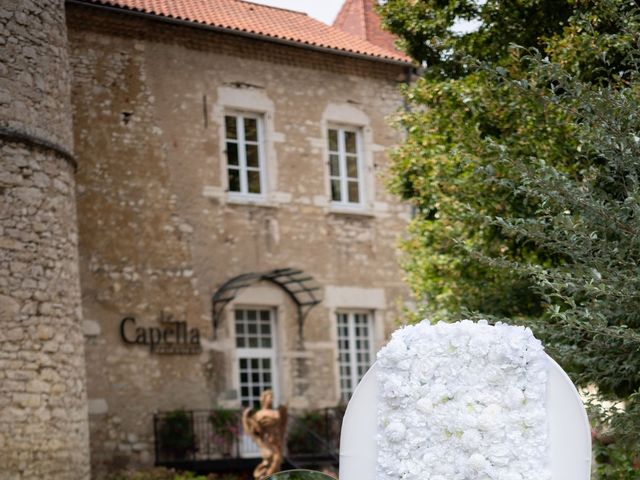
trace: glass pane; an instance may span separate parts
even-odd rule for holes
[[[236,346],[240,348],[246,347],[245,346],[245,339],[242,337],[237,337],[236,340]]]
[[[260,345],[264,348],[271,348],[272,344],[271,343],[271,339],[267,337],[268,338],[262,338],[262,345]]]
[[[340,176],[339,157],[337,154],[331,154],[329,155],[330,163],[330,175],[333,176]]]
[[[231,169],[228,170],[229,187],[229,191],[236,192],[240,192],[240,179],[239,170]]]
[[[353,156],[348,156],[346,157],[347,167],[347,176],[351,178],[358,178],[358,170],[357,157]]]
[[[270,318],[270,312],[267,310],[264,310],[260,311],[260,318],[265,321],[268,321]]]
[[[257,332],[257,325],[254,323],[250,323],[252,324],[248,324],[248,332],[251,334],[256,334]]]
[[[238,157],[238,147],[237,143],[227,142],[227,161],[229,165],[237,165],[239,164]]]
[[[248,189],[249,193],[253,193],[258,194],[261,192],[260,183],[260,171],[248,171]]]
[[[242,369],[246,369],[247,367],[247,360],[245,359],[240,359],[240,368]]]
[[[256,316],[257,312],[254,310],[247,310],[247,319],[250,321],[255,321],[257,317]]]
[[[355,132],[351,132],[347,131],[345,133],[345,149],[347,153],[356,153],[356,136]]]
[[[245,136],[245,140],[250,141],[258,141],[257,124],[257,120],[252,118],[245,118],[244,121]]]
[[[262,334],[270,335],[270,325],[267,323],[263,324],[262,323],[260,330]]]
[[[252,167],[259,167],[258,146],[254,145],[246,144],[246,156],[247,166]]]
[[[244,332],[244,324],[240,323],[237,323],[236,326],[236,333],[241,334],[245,333]]]
[[[243,317],[243,310],[236,310],[234,311],[235,315],[235,319],[237,320],[241,320]]]
[[[329,150],[337,152],[338,150],[338,134],[337,130],[330,129],[329,132]]]
[[[331,180],[331,196],[333,201],[341,201],[341,197],[340,182],[339,180]]]
[[[226,138],[229,139],[237,139],[237,126],[236,117],[232,116],[225,116],[225,120]]]
[[[257,359],[252,359],[250,360],[251,364],[251,368],[254,369],[258,369],[259,367],[259,360]]]
[[[350,181],[349,183],[348,181],[348,194],[349,200],[347,200],[351,203],[359,203],[359,187],[358,182],[354,182]]]
[[[250,337],[248,340],[248,346],[251,348],[258,348],[258,339],[255,337]]]

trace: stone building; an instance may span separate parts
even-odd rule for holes
[[[61,36],[50,39],[47,71],[59,84],[43,87],[41,111],[29,110],[23,126],[74,151],[78,235],[75,231],[73,169],[63,153],[14,140],[3,142],[5,168],[0,172],[4,198],[11,199],[10,223],[3,216],[0,268],[11,275],[0,283],[3,323],[16,324],[16,331],[4,328],[0,361],[11,362],[8,373],[1,373],[3,391],[11,392],[23,411],[47,416],[32,433],[57,420],[54,389],[63,384],[73,415],[59,432],[82,444],[84,410],[88,404],[91,462],[95,478],[125,466],[149,465],[158,459],[156,415],[162,412],[196,412],[255,405],[262,389],[273,388],[277,402],[287,404],[292,412],[335,406],[346,401],[398,319],[408,294],[397,262],[396,245],[410,212],[385,190],[386,151],[402,139],[389,124],[389,118],[403,106],[398,87],[411,76],[411,61],[393,48],[375,20],[372,1],[348,0],[333,27],[299,13],[235,0],[67,0],[66,7],[67,49]],[[24,379],[10,378],[28,362],[63,362],[79,376],[49,382],[45,368]],[[26,225],[23,214],[44,195],[61,212]],[[42,241],[60,272],[46,276],[52,266],[40,265],[28,243]],[[33,89],[37,80],[16,72],[16,91]],[[78,269],[81,288],[84,346],[71,326],[80,324]],[[19,351],[48,357],[20,360],[8,341]],[[245,439],[241,439],[240,456],[256,455]],[[54,15],[42,14],[42,21],[62,22],[61,10]],[[81,448],[68,456],[84,469]],[[23,118],[9,104],[2,118]],[[26,61],[11,68],[34,71],[25,52]],[[0,447],[8,429],[18,427],[0,423]],[[86,406],[82,379],[83,352],[86,364]],[[37,288],[56,296],[56,301],[38,297]],[[10,387],[8,380],[22,381],[26,389]],[[71,78],[69,98],[61,79]],[[64,31],[64,24],[40,30]],[[77,238],[80,261],[74,256]]]
[[[88,434],[84,354],[81,324],[74,172],[76,166],[72,155],[73,135],[70,99],[70,79],[64,6],[61,0],[7,0],[0,3],[0,404],[0,480],[53,478],[62,480],[89,478]]]

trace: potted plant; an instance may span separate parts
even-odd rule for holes
[[[232,456],[233,449],[240,431],[239,426],[239,415],[237,411],[223,408],[217,408],[212,411],[209,417],[209,421],[212,427],[212,443],[217,446],[222,456],[227,457]]]
[[[165,457],[174,460],[184,460],[188,458],[188,454],[195,451],[195,435],[193,429],[192,417],[186,412],[182,410],[176,410],[166,414],[161,421],[158,431],[161,451]]]

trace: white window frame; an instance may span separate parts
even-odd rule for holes
[[[269,305],[245,304],[238,304],[229,309],[231,326],[232,340],[234,355],[232,371],[234,372],[232,383],[237,392],[237,400],[240,407],[245,408],[242,404],[242,390],[240,362],[243,358],[248,360],[269,358],[271,363],[271,388],[273,392],[273,405],[277,406],[280,401],[280,367],[278,352],[279,338],[278,323],[278,308]],[[270,316],[271,334],[271,347],[237,347],[236,314],[238,310],[243,311],[253,310],[258,312],[263,311],[268,311]],[[260,449],[248,434],[241,432],[239,439],[239,452],[241,458],[260,458]]]
[[[223,122],[224,142],[225,168],[226,190],[229,196],[233,198],[255,200],[263,200],[266,198],[267,178],[265,151],[264,119],[262,114],[235,110],[229,110],[224,112]],[[247,162],[246,151],[247,141],[245,138],[244,123],[244,119],[255,119],[257,126],[257,135],[258,167],[248,167]],[[248,171],[258,171],[260,178],[260,193],[249,192],[248,177]],[[229,142],[237,144],[238,156],[238,167],[229,164],[227,151]],[[232,139],[227,138],[226,127],[226,117],[235,117],[236,121],[236,125],[237,139]],[[240,182],[240,191],[230,191],[229,170],[239,170]]]
[[[340,401],[346,403],[354,392],[358,384],[368,369],[373,364],[374,358],[374,312],[367,310],[355,310],[339,309],[334,312],[336,329],[336,335],[338,386],[338,392]],[[357,358],[357,354],[363,351],[356,348],[355,323],[355,315],[364,315],[366,318],[368,348],[366,351],[370,360],[361,376],[358,371],[359,364]],[[341,352],[340,342],[343,338],[340,334],[340,322],[339,317],[343,314],[347,319],[348,341],[348,352],[350,356],[348,365],[350,370],[349,381],[350,379],[350,391],[345,392],[342,383],[343,376],[341,370],[342,365],[340,356]]]
[[[362,128],[358,127],[345,125],[329,124],[327,127],[327,163],[329,183],[330,206],[349,209],[362,209],[366,206],[366,201],[364,166],[364,153],[362,137]],[[351,202],[348,199],[348,181],[354,177],[348,177],[347,166],[347,155],[345,143],[345,132],[355,133],[356,143],[356,152],[358,175],[356,179],[358,186],[358,202]],[[335,129],[338,133],[338,151],[334,151],[330,150],[329,131]],[[339,176],[332,175],[331,168],[331,154],[337,154],[339,162]],[[340,182],[340,194],[341,200],[333,200],[332,181],[337,180]]]
[[[232,310],[231,320],[233,324],[233,343],[235,350],[235,366],[236,372],[234,384],[237,383],[238,400],[242,402],[242,395],[241,391],[242,385],[240,378],[240,359],[262,359],[266,358],[270,359],[271,365],[271,388],[274,394],[274,405],[278,404],[280,396],[279,371],[278,356],[278,333],[277,326],[276,309],[272,307],[248,305],[242,305],[240,306],[235,306]],[[236,311],[248,311],[250,310],[256,311],[258,316],[260,311],[268,311],[270,316],[271,334],[271,347],[237,347],[236,340],[238,336],[236,329]]]

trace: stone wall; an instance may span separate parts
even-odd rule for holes
[[[0,365],[0,479],[85,479],[89,477],[88,432],[85,380],[84,345],[81,327],[81,313],[78,268],[74,165],[71,155],[72,138],[66,32],[63,0],[7,0],[0,7]]]
[[[82,165],[78,174],[78,205],[83,306],[87,338],[88,385],[93,469],[98,473],[153,461],[153,412],[177,409],[210,409],[216,405],[239,406],[234,385],[236,357],[231,312],[235,306],[264,306],[276,310],[280,396],[292,409],[334,406],[338,401],[335,312],[341,308],[365,310],[374,314],[377,347],[393,328],[406,293],[396,258],[395,243],[405,226],[409,211],[385,192],[386,149],[399,141],[399,134],[388,126],[388,118],[402,106],[397,83],[404,78],[403,67],[345,57],[82,7],[68,6],[76,151]],[[225,190],[222,127],[225,108],[260,112],[265,123],[268,195],[260,202],[231,201]],[[326,300],[312,311],[305,324],[304,352],[298,349],[296,311],[289,298],[278,288],[261,283],[245,291],[229,306],[217,332],[212,329],[211,295],[223,282],[239,274],[264,271],[293,266],[314,277],[323,290]],[[327,178],[326,129],[331,122],[359,124],[365,141],[367,205],[362,211],[340,211],[330,207]],[[130,314],[146,325],[154,325],[163,310],[200,329],[204,352],[189,356],[154,355],[147,349],[122,343],[118,330],[121,319]]]

